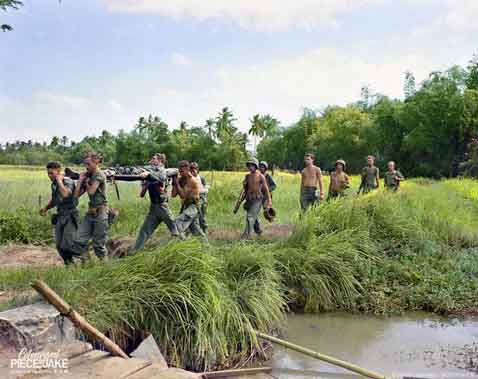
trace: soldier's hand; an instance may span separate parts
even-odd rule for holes
[[[87,174],[84,172],[82,173],[80,173],[79,180],[81,182],[85,182],[86,178],[87,178]]]
[[[322,192],[320,192],[319,196],[320,200],[323,200],[324,198],[324,193]]]
[[[150,174],[149,172],[145,171],[141,173],[140,176],[141,178],[146,179]]]
[[[58,174],[57,176],[56,174],[55,180],[59,183],[63,182],[64,176],[62,174]]]
[[[42,217],[45,217],[47,214],[47,209],[45,208],[41,208],[39,212]]]

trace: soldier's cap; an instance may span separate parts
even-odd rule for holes
[[[265,167],[266,170],[268,170],[268,163],[265,161],[261,161],[259,164],[259,166],[261,166]]]
[[[259,163],[257,159],[255,158],[253,158],[251,159],[246,162],[246,166],[253,165],[255,165],[257,169],[258,167],[259,169]]]
[[[345,169],[346,165],[346,162],[344,160],[340,159],[335,162],[335,166],[337,166],[337,164],[342,164]]]

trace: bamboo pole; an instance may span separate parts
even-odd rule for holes
[[[202,374],[202,377],[206,379],[231,377],[245,375],[252,375],[262,373],[267,373],[272,371],[272,367],[261,367],[259,368],[234,369],[228,370],[216,371],[206,372]]]
[[[304,354],[309,356],[329,363],[343,368],[367,377],[374,379],[385,379],[385,376],[368,370],[347,362],[314,351],[289,342],[266,334],[256,331],[254,331],[257,336],[261,338],[269,341],[283,346],[290,349]]]
[[[106,349],[113,355],[123,357],[121,358],[129,359],[125,352],[116,344],[102,333],[90,324],[67,303],[47,285],[47,284],[40,280],[36,280],[31,286],[37,291],[64,316],[71,320],[75,327],[79,328],[82,331],[89,337],[94,340],[103,344]]]

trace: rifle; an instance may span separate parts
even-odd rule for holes
[[[242,203],[245,199],[246,195],[246,191],[245,188],[243,188],[237,200],[234,208],[233,213],[236,214],[240,207]]]

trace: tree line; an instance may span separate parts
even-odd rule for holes
[[[88,136],[79,141],[70,141],[67,136],[55,137],[48,143],[40,143],[29,140],[2,144],[0,150],[0,164],[42,165],[49,160],[58,160],[66,164],[79,164],[87,151],[92,150],[102,152],[107,165],[142,165],[153,153],[161,152],[166,154],[171,165],[182,159],[198,161],[203,169],[232,170],[243,168],[244,161],[252,154],[280,168],[295,170],[302,168],[304,153],[309,152],[316,154],[319,165],[325,169],[331,169],[336,159],[346,159],[349,173],[357,173],[364,164],[364,157],[369,154],[375,155],[379,166],[385,167],[387,161],[394,159],[408,176],[447,177],[465,174],[476,176],[478,172],[478,55],[465,67],[455,66],[443,72],[432,72],[427,79],[417,85],[412,72],[405,73],[404,100],[390,98],[363,87],[360,101],[344,106],[329,106],[322,110],[304,109],[299,121],[285,127],[270,114],[257,114],[251,118],[248,134],[240,131],[233,113],[228,107],[223,108],[216,116],[205,121],[203,125],[193,127],[182,121],[178,128],[171,128],[159,116],[140,117],[130,132],[122,130],[115,135],[104,130],[99,137]],[[248,137],[252,139],[253,153],[247,150]]]
[[[447,177],[465,174],[476,176],[478,172],[478,56],[474,56],[466,68],[455,66],[443,72],[432,72],[426,80],[417,86],[413,74],[409,72],[405,73],[404,100],[392,99],[363,87],[360,101],[346,106],[328,106],[323,111],[304,110],[302,117],[293,126],[285,128],[281,127],[266,130],[257,150],[259,158],[276,163],[280,167],[296,169],[302,166],[302,160],[305,152],[315,153],[322,168],[331,169],[336,159],[342,158],[347,161],[349,172],[356,173],[365,165],[365,156],[369,154],[376,155],[378,166],[385,167],[387,162],[391,160],[397,161],[401,169],[409,176]]]

